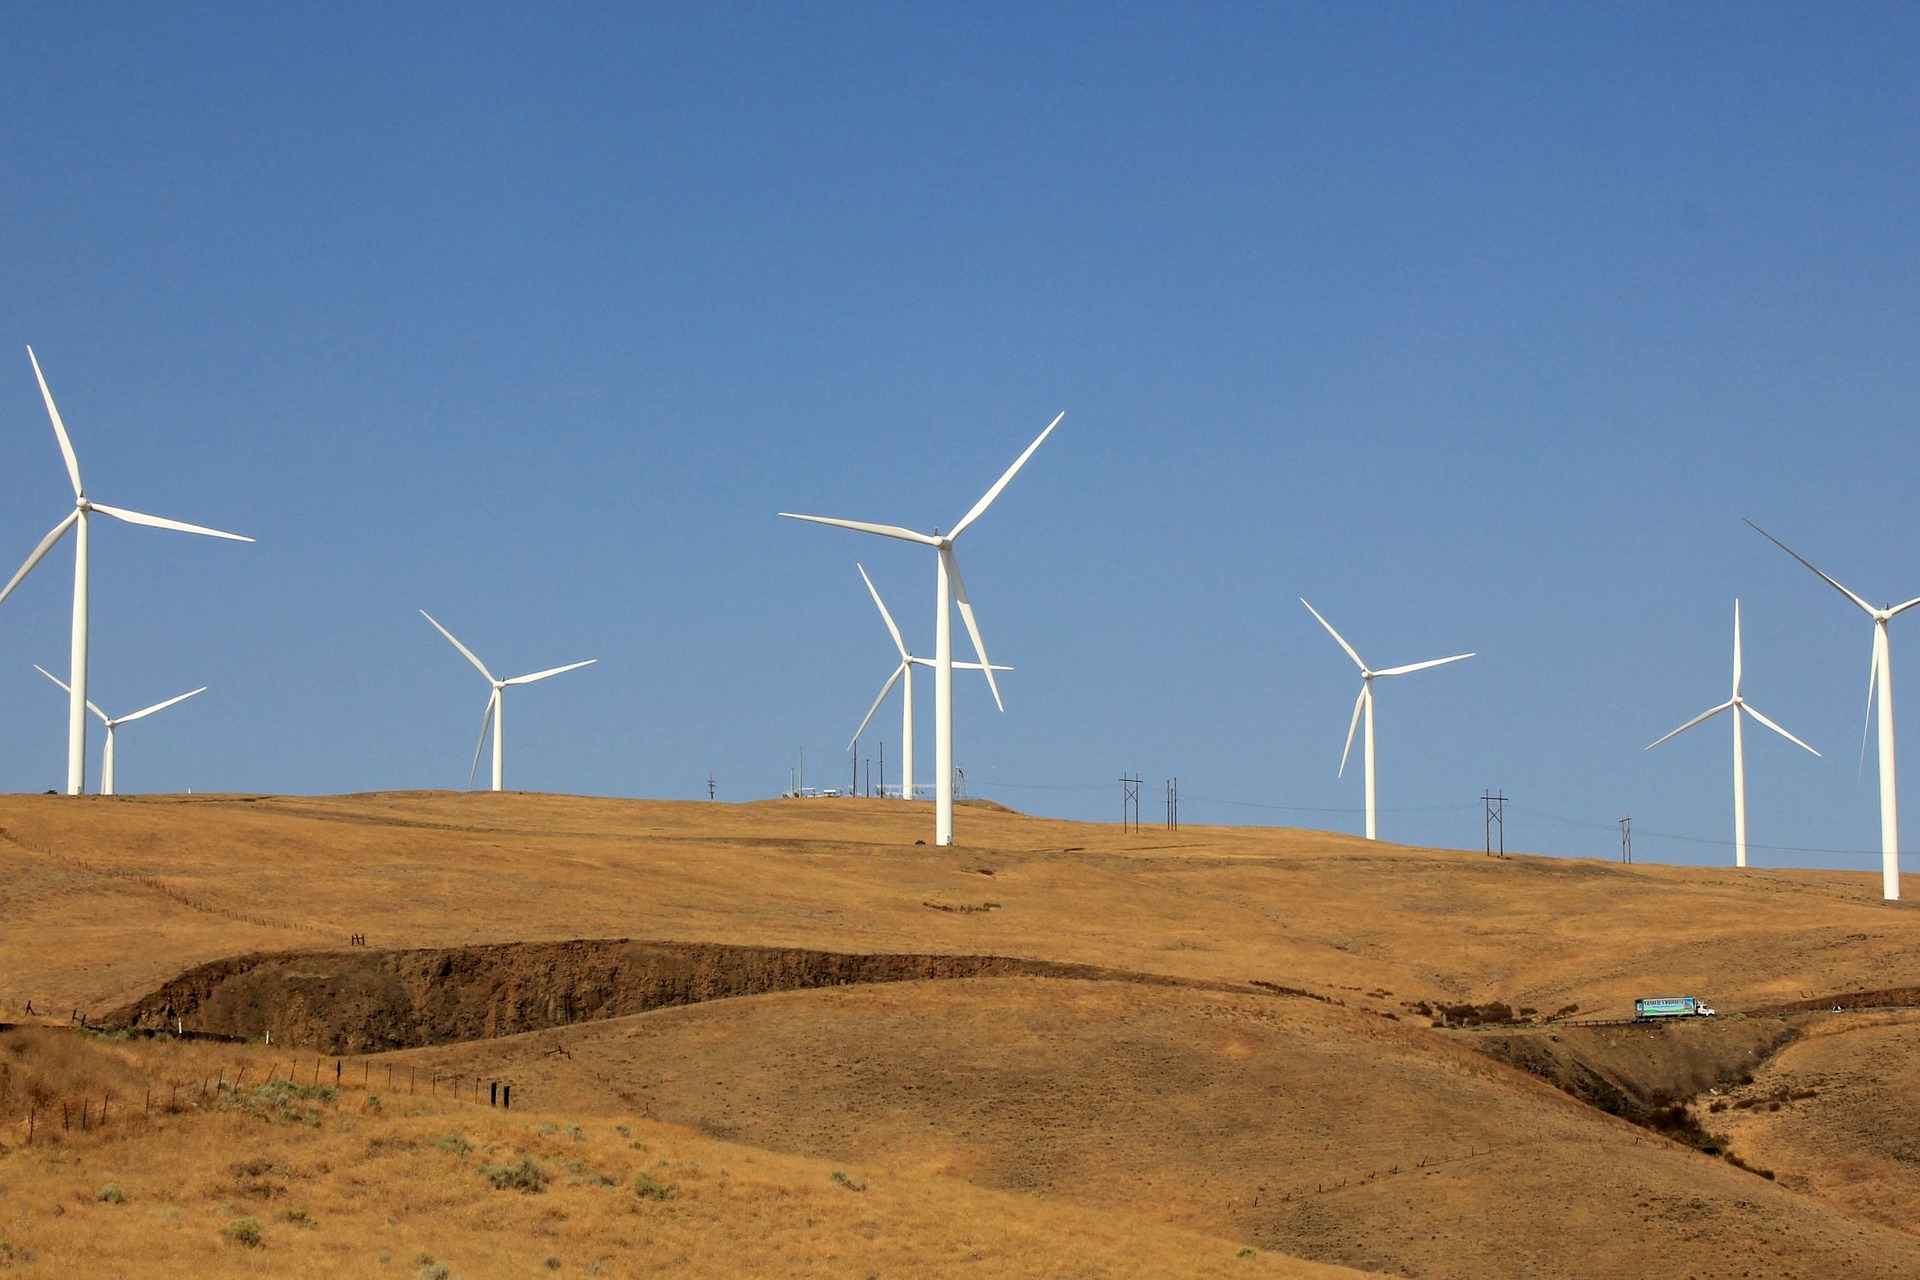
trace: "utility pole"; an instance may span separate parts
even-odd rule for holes
[[[885,763],[884,740],[880,744],[879,752],[880,792],[884,797],[885,787]]]
[[[1167,781],[1166,788],[1166,830],[1177,831],[1179,826],[1179,800],[1178,795],[1179,785],[1177,777]]]
[[[1621,859],[1623,863],[1632,864],[1631,815],[1625,815],[1619,820],[1622,841],[1621,850]]]
[[[1482,798],[1485,815],[1486,852],[1488,856],[1498,856],[1504,858],[1504,806],[1507,800],[1503,793],[1483,792]],[[1497,851],[1496,846],[1496,830],[1497,834]]]
[[[716,787],[716,783],[715,774],[710,770],[707,781],[710,802],[715,799]]]
[[[1140,828],[1140,790],[1142,779],[1137,776],[1123,774],[1120,778],[1123,797],[1123,831],[1130,828],[1137,833]]]

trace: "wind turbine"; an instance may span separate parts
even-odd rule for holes
[[[1746,820],[1742,714],[1751,715],[1762,724],[1816,756],[1820,753],[1765,716],[1746,702],[1741,693],[1742,661],[1739,603],[1737,598],[1734,605],[1733,692],[1729,700],[1697,716],[1649,745],[1645,750],[1649,750],[1724,711],[1731,709],[1733,713],[1733,772],[1736,849],[1736,867],[1747,867]]]
[[[1364,712],[1366,731],[1364,746],[1366,839],[1377,839],[1375,760],[1372,681],[1377,677],[1396,676],[1469,658],[1476,654],[1468,653],[1376,671],[1370,670],[1349,643],[1303,597],[1301,601],[1355,663],[1362,675],[1362,688],[1357,700],[1338,775],[1343,777],[1354,736]]]
[[[141,719],[205,691],[208,687],[204,686],[121,717],[110,717],[89,700],[86,707],[104,724],[106,732],[99,795],[114,796],[115,730],[120,725]],[[63,690],[71,693],[69,686],[35,663],[35,669]]]
[[[956,602],[998,708],[1005,711],[970,601],[967,596],[953,549],[958,538],[982,515],[1064,417],[1064,410],[1050,423],[948,534],[925,534],[899,526],[782,512],[783,517],[830,525],[922,544],[936,549],[935,749],[936,753],[936,845],[953,845],[952,669],[951,609]]]
[[[27,348],[74,491],[75,507],[41,541],[0,594],[2,602],[71,528],[77,533],[71,639],[71,684],[69,688],[68,795],[83,794],[87,703],[89,607],[88,587],[90,515],[96,512],[130,523],[250,543],[253,538],[91,502],[84,493],[77,457],[31,347]]]
[[[851,751],[893,686],[904,678],[902,722],[902,799],[913,799],[913,690],[912,667],[917,666],[934,666],[932,660],[912,654],[905,645],[902,635],[863,566],[856,563],[901,657],[901,661],[883,686],[848,747]],[[955,669],[980,670],[983,666],[976,662],[954,662]],[[995,665],[993,671],[1009,671],[1011,667]]]
[[[503,769],[503,693],[504,687],[528,684],[595,663],[597,659],[587,660],[506,679],[495,678],[476,655],[422,609],[421,614],[470,661],[490,683],[491,689],[469,777],[470,788],[491,725],[493,737],[492,780],[491,791],[502,791]]]
[[[1893,617],[1920,604],[1920,597],[1901,604],[1875,608],[1749,519],[1748,524],[1849,599],[1872,618],[1875,626],[1868,693],[1868,717],[1875,715],[1875,693],[1877,688],[1878,751],[1883,863],[1883,898],[1890,901],[1899,899],[1899,850],[1894,726],[1888,623]]]

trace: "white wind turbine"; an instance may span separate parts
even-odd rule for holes
[[[956,602],[998,707],[1004,708],[953,550],[954,542],[981,516],[1064,417],[1064,410],[1051,422],[948,534],[925,534],[899,526],[782,512],[786,517],[876,534],[933,547],[936,551],[935,749],[936,753],[936,845],[953,845],[952,668],[951,611]]]
[[[105,725],[105,741],[99,795],[108,796],[115,795],[115,730],[120,725],[141,719],[205,691],[204,687],[182,694],[121,717],[110,717],[89,700],[86,707]],[[71,693],[69,686],[35,663],[35,669],[63,690]]]
[[[496,678],[476,655],[422,609],[421,614],[470,661],[490,683],[491,689],[469,777],[470,787],[491,726],[493,735],[492,780],[491,791],[502,791],[503,773],[503,691],[505,687],[528,684],[595,663],[597,659],[582,661],[529,674],[505,679]]]
[[[75,568],[71,639],[67,794],[83,794],[87,703],[89,610],[88,578],[89,562],[89,521],[95,511],[130,523],[250,543],[252,538],[92,502],[84,494],[77,457],[31,347],[27,348],[75,494],[75,507],[41,541],[0,594],[2,602],[71,528],[76,534]]]
[[[1844,595],[1871,617],[1875,625],[1868,695],[1868,716],[1875,715],[1875,695],[1877,687],[1878,752],[1883,863],[1883,898],[1890,901],[1899,899],[1899,849],[1894,725],[1888,623],[1893,617],[1920,604],[1920,597],[1898,605],[1875,608],[1748,519],[1748,524]]]
[[[1363,682],[1355,707],[1339,771],[1342,777],[1356,731],[1364,713],[1366,732],[1363,749],[1365,768],[1365,814],[1366,836],[1369,840],[1377,839],[1377,821],[1372,681],[1377,677],[1396,676],[1469,658],[1476,654],[1468,653],[1376,671],[1370,670],[1350,644],[1302,597],[1301,601],[1355,663],[1360,670]]]
[[[1736,867],[1747,867],[1746,817],[1742,714],[1751,715],[1762,724],[1816,756],[1820,753],[1765,716],[1746,702],[1741,693],[1742,661],[1739,603],[1736,598],[1734,609],[1734,634],[1732,694],[1729,700],[1697,716],[1650,744],[1645,750],[1649,750],[1724,711],[1731,709],[1733,713],[1733,772],[1736,849]]]
[[[912,667],[917,666],[934,666],[932,660],[912,654],[905,645],[902,635],[862,565],[856,564],[863,578],[901,657],[901,661],[886,681],[848,747],[852,749],[888,694],[903,677],[902,744],[901,766],[902,778],[901,799],[913,799],[913,690]],[[975,662],[954,662],[955,669],[980,670],[982,664]],[[1012,667],[996,665],[994,671],[1010,671]]]

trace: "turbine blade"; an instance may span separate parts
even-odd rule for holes
[[[1462,660],[1476,656],[1474,652],[1405,665],[1376,672],[1375,676],[1391,676],[1405,674]]]
[[[1350,755],[1351,748],[1361,717],[1362,712],[1370,692],[1370,682],[1363,680],[1362,690],[1356,701],[1354,711],[1346,741],[1339,770],[1336,776],[1343,777],[1345,765]]]
[[[908,659],[910,655],[899,630],[886,607],[880,595],[861,564],[857,562],[856,566],[864,580],[902,659]]]
[[[1739,696],[1743,669],[1739,602],[1737,598],[1734,603],[1733,675],[1732,693],[1735,698]]]
[[[468,787],[471,789],[476,775],[478,762],[484,750],[488,733],[491,726],[496,707],[501,697],[501,689],[495,688],[490,692],[470,771]]]
[[[178,521],[96,503],[91,503],[92,509],[130,523],[224,539],[252,543],[254,538]]]
[[[80,512],[76,509],[65,516],[41,541],[14,576],[0,592],[0,602],[5,599],[63,536],[80,519]]]
[[[491,684],[494,680],[490,672],[478,658],[471,651],[425,611],[421,610],[422,615],[470,661],[474,667],[480,671]]]
[[[1889,615],[1897,615],[1917,605],[1920,605],[1920,596],[1894,607],[1889,610]]]
[[[1647,746],[1644,750],[1649,750],[1716,715],[1736,705],[1730,700],[1700,714]]]
[[[977,662],[957,661],[952,664],[955,669],[972,670],[984,670],[983,664]],[[993,664],[991,669],[997,672],[1011,671],[1016,669],[1010,666],[999,664]],[[916,658],[911,661],[928,665],[934,665],[928,660]]]
[[[872,718],[901,677],[911,664],[904,659],[895,669],[883,686],[849,744],[848,750],[852,750]]]
[[[914,542],[936,547],[942,544],[938,538],[899,526],[792,513],[780,512],[782,517],[855,530]]]
[[[1367,673],[1367,668],[1354,649],[1343,638],[1310,603],[1301,598],[1301,602],[1337,642],[1363,673]]]
[[[1863,719],[1863,730],[1858,769],[1864,775],[1864,759],[1871,730],[1874,712],[1874,701],[1879,668],[1880,630],[1876,628],[1875,638],[1870,658],[1870,672],[1865,715]]]
[[[1875,614],[1875,609],[1862,598],[1832,578],[1766,531],[1749,519],[1745,521],[1757,531],[1848,598],[1870,615]]]
[[[509,679],[501,682],[506,685],[526,685],[556,675],[597,663],[597,658],[569,664]]]
[[[64,691],[70,695],[72,691],[70,686],[45,669],[34,663],[34,668]],[[104,724],[111,726],[117,723],[110,718],[89,699],[85,705]]]
[[[82,483],[76,455],[36,357],[30,345],[27,350],[51,420],[76,497],[83,495]]]
[[[1000,478],[948,534],[949,540],[957,539],[994,501],[1064,417],[1063,410],[1039,435],[1003,474]]]
[[[949,544],[940,548],[939,553],[946,563],[952,591],[964,624],[969,634],[998,708],[1004,713],[1004,707],[983,642],[972,607],[966,593],[957,562]]]
[[[1821,753],[1796,737],[1747,703],[1743,703],[1744,709],[1762,724],[1818,757]]]
[[[123,724],[141,719],[205,691],[208,687],[204,686],[119,718],[115,723]]]

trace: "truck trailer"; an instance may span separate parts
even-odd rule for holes
[[[1650,1021],[1664,1019],[1714,1016],[1715,1011],[1700,1000],[1694,997],[1637,998],[1634,1005],[1634,1016],[1636,1021]]]

